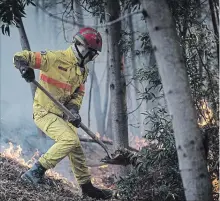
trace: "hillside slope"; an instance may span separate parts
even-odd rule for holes
[[[87,197],[81,198],[79,192],[74,186],[61,180],[58,180],[46,177],[44,180],[43,184],[36,187],[30,185],[25,183],[20,179],[20,175],[28,169],[23,166],[16,161],[9,158],[5,157],[0,153],[0,198],[1,201],[40,201],[95,201],[95,199],[91,199]]]

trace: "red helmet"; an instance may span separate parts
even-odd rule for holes
[[[89,27],[85,27],[85,28],[80,29],[79,32],[73,37],[77,40],[82,44],[90,48],[101,52],[102,48],[102,38],[99,32],[94,29]]]

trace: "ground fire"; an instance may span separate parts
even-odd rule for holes
[[[0,200],[3,201],[9,200],[13,200],[14,196],[17,196],[18,199],[31,201],[38,200],[67,200],[82,200],[89,201],[93,199],[88,198],[84,198],[80,197],[80,192],[76,185],[74,181],[70,181],[66,178],[57,172],[53,170],[49,170],[46,172],[46,176],[42,184],[37,187],[37,190],[29,184],[24,184],[20,179],[20,175],[26,170],[32,166],[39,156],[39,152],[37,150],[31,159],[26,162],[22,156],[22,150],[21,146],[14,147],[12,143],[9,143],[9,147],[4,150],[3,151],[0,156],[1,176],[1,181]],[[95,185],[106,187],[112,189],[114,186],[111,181],[107,179],[107,174],[111,174],[108,165],[102,165],[98,167],[91,167],[90,170],[94,176],[92,180]]]

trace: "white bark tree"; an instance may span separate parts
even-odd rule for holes
[[[134,85],[130,86],[130,88],[131,94],[135,96],[135,99],[133,99],[134,103],[133,104],[132,110],[135,110],[135,112],[133,112],[137,122],[140,124],[141,122],[141,112],[140,107],[141,101],[139,98],[140,94],[139,93],[140,86],[139,85],[139,81],[135,77],[137,73],[137,67],[135,49],[135,42],[134,31],[133,20],[133,16],[129,16],[128,19],[128,24],[131,40],[131,45],[129,53],[130,58],[131,62],[131,67],[130,71],[132,76],[134,79],[132,83]],[[141,130],[141,128],[134,128],[135,127],[131,128],[133,136],[134,135],[140,136]],[[129,14],[131,11],[131,9],[129,9],[128,12]],[[136,131],[137,133],[134,132]]]
[[[179,167],[185,191],[186,201],[212,201],[211,190],[211,185],[206,163],[204,149],[201,135],[197,123],[197,119],[192,99],[182,52],[172,16],[167,4],[165,0],[147,0],[149,1],[142,0],[141,3],[142,3],[149,33],[155,53],[156,59],[161,77],[169,112],[172,118],[174,132],[179,162]]]
[[[101,99],[105,97],[101,96],[100,87],[98,81],[98,79],[94,68],[93,77],[93,101],[95,113],[97,129],[100,134],[103,135],[104,135],[105,129],[105,124],[104,119],[105,121],[102,110],[102,106],[101,101],[102,103]]]
[[[88,126],[90,129],[91,121],[91,105],[92,101],[91,103],[92,99],[93,86],[94,72],[95,74],[94,69],[95,65],[93,64],[90,69],[89,72],[90,70],[90,76],[89,74],[90,79],[90,83],[89,96],[88,111]]]

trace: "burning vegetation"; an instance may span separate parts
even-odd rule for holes
[[[207,125],[214,125],[215,123],[215,121],[214,116],[212,111],[209,107],[207,101],[203,100],[201,100],[199,104],[200,112],[198,121],[198,125],[201,127],[203,127]]]
[[[115,183],[114,172],[114,165],[108,165],[94,165],[89,168],[93,177],[92,180],[93,184],[100,187],[112,189],[119,188],[120,196],[123,200],[137,200],[160,201],[166,198],[170,201],[175,200],[179,200],[184,201],[184,193],[178,168],[178,163],[173,135],[171,127],[171,124],[166,124],[162,130],[156,129],[165,137],[159,139],[156,144],[150,142],[156,140],[153,137],[144,139],[139,138],[135,136],[130,136],[130,145],[140,152],[133,152],[129,150],[122,150],[115,153],[117,158],[125,165],[132,164],[133,168],[132,172],[126,177]],[[42,185],[36,188],[24,183],[20,179],[20,175],[33,165],[39,156],[38,150],[29,161],[25,161],[22,155],[22,150],[21,146],[14,147],[12,143],[9,143],[9,147],[0,155],[1,180],[0,191],[0,200],[4,201],[13,200],[40,200],[55,200],[72,201],[83,200],[88,201],[93,199],[80,197],[81,193],[75,182],[69,180],[60,174],[53,170],[48,170]],[[217,200],[219,195],[218,168],[218,161],[215,160],[218,158],[218,144],[215,142],[218,135],[218,127],[213,117],[213,113],[205,101],[201,101],[201,108],[202,114],[198,120],[198,124],[203,135],[208,136],[207,140],[209,149],[207,151],[208,168],[212,179],[214,200]],[[95,153],[89,151],[90,154],[88,158],[96,159]],[[101,137],[98,133],[97,135],[100,139],[112,142],[109,138]],[[124,161],[121,160],[120,156],[127,159]]]
[[[46,171],[46,176],[42,184],[37,189],[28,184],[25,184],[20,178],[21,175],[36,162],[40,156],[40,152],[37,150],[29,160],[24,159],[21,146],[19,145],[15,147],[10,141],[8,148],[2,150],[0,162],[1,174],[1,187],[0,199],[1,201],[16,200],[49,200],[86,200],[88,201],[93,199],[88,198],[84,198],[80,197],[81,193],[75,181],[65,177],[53,169]],[[90,164],[89,168],[92,176],[92,183],[96,186],[103,188],[106,188],[114,190],[116,188],[114,170],[114,168],[117,166],[104,164],[96,163],[98,164]],[[145,140],[138,137],[132,137],[130,143],[133,148],[137,150],[144,146],[146,144]],[[100,156],[96,155],[96,151],[91,151],[88,147],[92,148],[94,144],[89,144],[89,147],[87,143],[83,145],[87,154],[88,159],[95,158],[102,158]],[[101,135],[97,133],[97,137],[104,141],[113,143],[109,138],[105,137],[101,137]],[[96,148],[99,150],[100,146]]]
[[[95,200],[87,197],[82,198],[80,191],[73,182],[71,182],[60,174],[52,170],[48,170],[42,184],[37,187],[32,186],[23,182],[20,178],[21,174],[25,172],[29,168],[30,168],[37,158],[39,153],[37,151],[34,155],[29,161],[25,161],[22,157],[22,148],[18,145],[16,149],[10,142],[9,144],[9,148],[5,149],[0,155],[0,168],[1,170],[0,175],[1,179],[0,184],[0,200],[3,201],[13,200],[32,201],[54,200],[59,201],[80,201],[90,201]],[[104,182],[101,177],[99,178],[94,177],[93,180],[94,183],[105,187],[107,186],[101,183]],[[95,169],[98,170],[103,171],[103,175],[108,167],[109,166],[100,166]],[[110,188],[114,186],[109,185]]]

